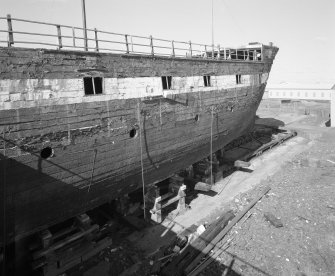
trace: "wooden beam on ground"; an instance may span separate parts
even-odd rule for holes
[[[234,217],[232,210],[229,210],[222,215],[207,228],[205,232],[204,232],[192,242],[186,245],[181,254],[174,258],[170,264],[161,271],[161,275],[167,276],[174,275],[174,276],[181,275],[184,268],[204,249],[217,235]]]
[[[214,238],[200,253],[192,262],[192,263],[188,265],[184,271],[186,275],[189,275],[194,269],[204,256],[210,252],[213,248],[217,248],[217,245],[220,241],[231,229],[255,204],[267,193],[272,189],[268,186],[262,190],[262,191],[259,196],[258,196],[243,209],[240,214],[239,214]]]
[[[74,251],[71,260],[60,267],[54,266],[47,266],[45,276],[53,276],[64,275],[61,273],[63,273],[68,270],[79,264],[81,264],[100,252],[106,248],[112,245],[113,241],[111,238],[107,237],[96,243],[89,244],[91,245],[86,248],[83,248],[83,252],[78,252]]]
[[[234,163],[234,166],[240,168],[249,167],[251,164],[252,163],[240,160],[236,160]]]
[[[59,249],[64,246],[85,236],[90,234],[91,233],[99,230],[99,226],[96,224],[94,224],[88,229],[87,230],[76,233],[50,246],[49,248],[40,250],[34,253],[33,255],[33,259],[37,259],[48,254],[49,253],[58,249]]]
[[[199,191],[203,191],[207,192],[211,190],[212,185],[202,182],[197,182],[194,188],[194,189]]]
[[[186,276],[195,276],[197,275],[209,265],[218,257],[219,257],[226,247],[227,246],[226,242],[222,242],[222,240],[219,246],[219,249],[215,251],[210,253],[209,255],[204,261],[191,271],[191,273]]]

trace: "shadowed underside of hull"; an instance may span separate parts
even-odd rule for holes
[[[187,60],[173,61],[163,58],[125,58],[115,55],[86,54],[73,52],[65,53],[53,51],[21,50],[9,50],[5,48],[0,51],[1,82],[2,102],[0,112],[1,139],[0,143],[1,171],[1,194],[6,210],[7,240],[23,236],[100,205],[142,186],[141,175],[141,150],[143,159],[144,179],[146,185],[166,178],[210,154],[210,141],[213,140],[213,151],[219,149],[237,137],[249,131],[253,126],[255,113],[263,94],[274,55],[266,62],[258,63],[221,62],[217,61],[207,62]],[[84,96],[83,78],[98,78],[104,78],[102,95]],[[161,76],[172,76],[171,87],[162,91]],[[52,150],[51,158],[43,158],[42,152],[45,148]],[[211,76],[209,85],[203,85],[203,76]],[[242,75],[242,81],[238,80],[237,75]]]

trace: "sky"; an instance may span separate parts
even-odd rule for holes
[[[319,83],[335,83],[335,0],[213,0],[214,42],[222,47],[236,47],[257,41],[266,44],[272,42],[280,48],[270,75],[269,83],[274,84],[288,82],[296,82],[308,84]],[[211,44],[212,38],[212,0],[86,0],[87,27],[100,29],[113,32],[156,37],[160,38]],[[81,0],[0,0],[0,17],[9,14],[13,17],[82,27],[82,21]]]

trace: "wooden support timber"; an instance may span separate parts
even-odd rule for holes
[[[33,258],[32,267],[35,270],[40,270],[44,276],[54,276],[59,275],[72,267],[85,261],[105,248],[112,244],[112,238],[107,237],[100,240],[96,238],[103,236],[106,229],[103,229],[112,223],[108,221],[99,232],[99,226],[95,224],[92,224],[91,220],[87,214],[81,214],[75,218],[74,223],[72,226],[64,228],[52,234],[48,228],[40,233],[40,240],[41,248],[32,253]],[[35,248],[36,244],[31,246]]]
[[[186,187],[183,183],[183,185],[181,185],[176,196],[172,197],[170,197],[174,194],[170,192],[162,196],[155,198],[154,206],[150,211],[152,220],[158,223],[162,223],[162,209],[178,201],[178,204],[177,209],[179,213],[182,213],[186,208],[185,202],[185,198],[186,194],[185,193]]]
[[[251,165],[250,162],[243,161],[239,160],[237,160],[234,162],[234,166],[237,168],[242,168],[249,167]]]

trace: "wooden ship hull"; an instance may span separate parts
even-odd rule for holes
[[[118,54],[81,51],[0,47],[0,117],[1,199],[3,206],[2,220],[5,224],[0,233],[7,242],[20,238],[84,212],[142,187],[142,170],[145,186],[166,179],[174,173],[209,155],[211,140],[213,152],[252,129],[257,108],[262,98],[271,67],[278,48],[263,45],[253,48],[254,53],[259,50],[262,55],[261,60],[239,58],[237,49],[235,61],[224,52],[225,58],[220,59],[221,51],[201,57],[178,57],[124,53]]]

